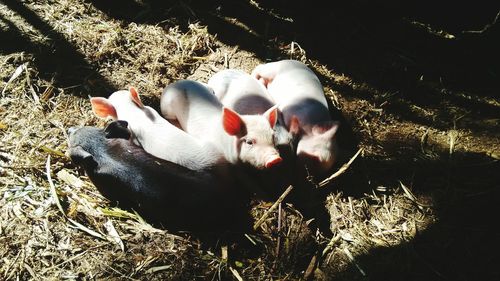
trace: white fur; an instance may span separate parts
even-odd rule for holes
[[[108,99],[115,108],[118,119],[127,121],[134,138],[147,152],[155,156],[178,164],[194,170],[208,168],[224,162],[223,158],[215,146],[210,143],[199,140],[188,134],[170,123],[162,117],[152,108],[148,106],[140,107],[132,101],[129,91],[119,91],[112,94]]]
[[[247,73],[236,69],[226,69],[216,73],[209,79],[208,84],[214,91],[214,93],[223,105],[241,114],[262,114],[275,104],[267,93],[267,89],[257,80]]]
[[[223,106],[213,93],[211,89],[201,83],[195,81],[183,80],[171,85],[164,90],[161,101],[161,110],[163,115],[170,119],[177,119],[181,127],[188,133],[198,138],[212,143],[218,147],[228,161],[234,164],[240,162],[247,163],[259,169],[263,169],[269,159],[279,157],[278,151],[274,148],[272,136],[273,132],[268,120],[264,116],[258,115],[253,116],[245,115],[240,115],[246,126],[247,134],[239,137],[232,136],[224,131],[222,118]],[[255,145],[248,145],[244,140],[251,139],[255,140]]]
[[[339,123],[332,121],[329,112],[327,103],[322,86],[318,78],[311,69],[301,62],[293,60],[283,60],[257,66],[252,72],[252,76],[267,86],[268,92],[279,107],[283,115],[286,126],[289,127],[293,115],[297,117],[302,131],[302,136],[297,146],[297,153],[299,156],[315,156],[319,161],[319,171],[323,172],[330,169],[334,163],[338,148],[335,141],[335,133]],[[326,127],[324,130],[314,129]]]

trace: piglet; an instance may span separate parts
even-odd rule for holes
[[[178,164],[194,170],[209,168],[218,165],[222,165],[227,162],[222,155],[213,144],[194,137],[176,127],[159,115],[159,113],[152,108],[143,104],[135,88],[131,87],[129,91],[123,90],[115,92],[108,97],[110,98],[94,97],[90,99],[94,113],[101,118],[105,118],[110,117],[114,120],[124,120],[128,122],[129,127],[132,132],[134,141],[141,146],[149,153],[155,156]]]
[[[240,114],[246,114],[251,115],[262,114],[276,105],[268,93],[266,88],[257,80],[249,74],[239,69],[224,69],[214,74],[208,81],[207,86],[213,89],[214,93],[224,106],[233,110]],[[251,177],[257,181],[256,185],[260,186],[262,190],[262,194],[270,195],[272,201],[274,193],[281,193],[291,182],[290,171],[295,164],[295,154],[296,136],[291,134],[284,125],[281,114],[278,109],[278,120],[273,129],[274,144],[283,159],[282,163],[275,168],[262,171],[254,171],[248,170],[247,172]]]
[[[201,83],[189,80],[180,80],[169,85],[164,90],[161,97],[161,113],[167,119],[178,122],[186,132],[198,138],[212,143],[218,147],[228,161],[233,164],[242,163],[258,169],[271,168],[283,160],[274,146],[273,133],[273,128],[277,123],[277,106],[272,107],[261,115],[241,115],[228,108],[224,107],[208,87]]]
[[[257,80],[249,74],[241,70],[235,69],[224,69],[214,74],[209,80],[207,84],[214,92],[214,93],[224,106],[229,108],[240,114],[245,114],[249,115],[262,114],[276,105],[268,93],[266,88]],[[284,126],[280,110],[278,110],[278,121],[274,128],[274,141],[276,146],[280,150],[280,154],[286,148],[290,149],[293,144],[293,137]]]
[[[320,174],[330,170],[335,162],[338,151],[338,147],[335,136],[340,123],[331,119],[323,88],[317,76],[304,63],[294,60],[284,60],[258,65],[250,74],[258,80],[267,88],[268,92],[277,104],[282,112],[285,124],[293,134],[300,135],[297,147],[297,155],[300,161],[310,167],[310,171],[314,174]]]
[[[241,70],[235,69],[224,69],[214,74],[208,81],[207,85],[213,90],[215,95],[223,105],[241,114],[246,114],[251,115],[258,114],[262,114],[275,105],[275,104],[267,92],[267,89],[257,80],[247,73]]]
[[[69,155],[75,164],[82,167],[92,182],[103,195],[121,207],[132,208],[150,222],[160,224],[174,230],[200,230],[215,227],[231,225],[234,219],[227,216],[236,215],[245,217],[247,197],[239,188],[235,188],[232,179],[224,176],[220,176],[212,170],[194,171],[169,161],[158,158],[150,154],[129,140],[130,134],[127,128],[127,121],[113,121],[104,129],[89,127],[72,128],[68,129],[69,143]]]

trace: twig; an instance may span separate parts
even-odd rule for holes
[[[35,104],[39,105],[40,104],[40,100],[38,96],[33,88],[29,74],[28,68],[26,67],[24,68],[26,75],[26,80],[31,92],[33,99],[35,103]]]
[[[106,240],[106,238],[100,234],[69,218],[64,211],[61,205],[56,191],[55,186],[51,177],[50,162],[50,153],[47,157],[46,168],[46,173],[50,188],[50,191],[53,198],[59,210],[64,218],[70,222],[76,227],[81,230],[91,235],[101,239]]]
[[[23,261],[24,268],[28,271],[32,278],[36,280],[40,280],[41,279],[37,276],[32,268],[28,263],[24,262]]]
[[[108,232],[108,236],[110,241],[115,243],[119,245],[123,253],[124,251],[124,244],[121,238],[113,225],[112,221],[108,219],[106,223],[104,223],[104,226],[105,228]]]
[[[278,218],[277,235],[278,235],[277,240],[276,251],[276,255],[278,258],[280,253],[281,235],[281,226],[282,208],[282,203],[278,204]]]
[[[358,156],[363,150],[363,148],[360,148],[354,156],[345,164],[336,172],[332,175],[318,184],[319,187],[323,187],[327,185],[334,179],[344,173],[350,166]]]
[[[229,268],[231,272],[238,281],[243,281],[243,279],[237,271],[231,267],[229,267]]]
[[[451,130],[448,132],[449,142],[449,153],[450,157],[452,156],[453,152],[454,152],[458,137],[458,132],[455,130]]]
[[[244,235],[255,247],[257,244],[254,239],[251,238],[248,234],[244,234]]]
[[[14,270],[12,271],[10,271],[11,266],[12,267],[19,257],[21,253],[21,251],[18,251],[18,253],[14,259],[11,262],[8,266],[4,271],[4,276],[5,280],[8,280],[14,272]]]
[[[55,186],[53,182],[51,177],[50,162],[50,155],[49,153],[47,157],[46,168],[46,173],[50,188],[50,191],[52,196],[54,200],[56,205],[61,213],[65,218],[67,218],[65,213],[61,205],[56,191]]]
[[[416,204],[418,208],[422,211],[424,211],[424,207],[431,207],[431,206],[424,204],[420,203],[414,194],[410,191],[408,187],[406,187],[400,180],[400,185],[402,188],[407,198],[411,200],[412,202]]]
[[[228,247],[227,245],[223,245],[221,248],[221,258],[223,261],[227,263],[228,261]]]
[[[171,265],[162,265],[164,266],[160,266],[152,267],[147,270],[146,269],[146,274],[150,274],[155,273],[159,271],[162,271],[170,269],[173,266]]]
[[[229,68],[229,61],[227,52],[225,52],[224,55],[224,66],[226,69]]]
[[[24,63],[16,68],[16,69],[5,85],[1,93],[2,98],[3,97],[5,92],[7,88],[12,82],[13,81],[21,74],[23,70],[27,68],[27,63]]]
[[[368,276],[367,275],[363,269],[360,266],[355,259],[351,253],[348,249],[349,248],[343,248],[344,252],[347,256],[351,262],[353,262],[356,267],[362,275],[364,277]]]
[[[332,249],[334,244],[338,242],[341,238],[341,235],[339,234],[335,235],[337,236],[332,237],[332,238],[326,246],[323,251],[322,254],[323,257]]]
[[[317,257],[318,253],[316,253],[311,259],[309,264],[304,274],[304,280],[309,280],[309,279],[312,275],[317,264]]]
[[[422,136],[420,141],[421,149],[422,153],[426,153],[425,149],[427,145],[428,139],[429,131],[428,128]]]
[[[260,225],[261,225],[270,214],[272,212],[273,212],[284,199],[293,189],[293,187],[291,184],[283,193],[278,199],[262,216],[254,225],[253,227],[255,231]]]
[[[463,31],[463,33],[468,33],[479,34],[483,33],[489,29],[496,24],[500,17],[500,11],[499,11],[496,16],[492,23],[488,24],[485,25],[482,30],[477,30]]]

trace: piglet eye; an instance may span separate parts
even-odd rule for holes
[[[255,140],[253,139],[246,139],[245,141],[247,145],[251,145],[250,146],[255,144]]]

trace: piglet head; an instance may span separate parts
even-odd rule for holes
[[[338,148],[336,144],[335,135],[339,127],[339,123],[334,121],[329,121],[321,124],[314,125],[311,130],[311,134],[303,134],[297,146],[297,155],[300,160],[314,170],[320,172],[324,172],[330,169],[334,164]]]
[[[68,129],[68,144],[69,148],[68,153],[74,164],[82,167],[86,170],[92,170],[98,165],[92,154],[92,146],[89,150],[87,147],[90,142],[91,146],[95,141],[88,136],[86,132],[88,127],[78,128],[72,127]]]
[[[277,108],[273,107],[261,116],[257,115],[246,115],[242,116],[235,112],[227,108],[223,109],[222,121],[224,130],[228,135],[236,137],[236,151],[238,155],[238,159],[242,162],[255,167],[259,169],[270,168],[283,161],[274,145],[273,132],[273,128],[276,124],[277,118]]]
[[[110,122],[105,129],[103,129],[92,127],[72,127],[68,129],[68,146],[69,148],[68,153],[74,164],[81,166],[88,172],[93,171],[98,165],[98,160],[102,155],[106,155],[106,150],[109,145],[110,139],[130,139],[130,132],[128,129],[128,122],[121,120]]]
[[[144,108],[144,104],[143,104],[137,91],[134,87],[130,87],[128,91],[124,90],[117,91],[110,95],[109,98],[97,97],[92,97],[90,100],[92,107],[92,109],[96,116],[103,118],[107,118],[109,117],[114,120],[118,120],[117,108],[121,108],[122,106],[126,106],[132,104],[140,108]]]

